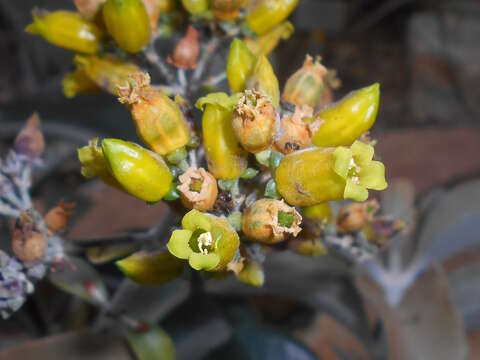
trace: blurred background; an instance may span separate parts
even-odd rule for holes
[[[119,299],[113,306],[159,322],[173,338],[180,359],[197,359],[236,338],[237,343],[249,344],[253,353],[248,359],[480,359],[480,248],[476,224],[480,223],[480,135],[478,123],[480,112],[480,1],[473,0],[301,0],[291,19],[297,29],[290,39],[281,43],[273,57],[281,85],[303,62],[305,54],[321,55],[325,66],[336,69],[343,86],[335,92],[335,98],[374,82],[381,83],[381,104],[372,136],[378,140],[377,152],[386,166],[391,190],[382,201],[391,212],[412,221],[411,231],[400,238],[376,265],[362,267],[329,255],[315,262],[295,257],[273,259],[265,271],[272,278],[263,292],[253,294],[233,285],[212,285],[213,300],[188,296],[188,284],[175,281],[159,289],[139,289],[129,282],[124,292],[136,293],[141,305]],[[24,28],[31,20],[31,8],[59,9],[74,8],[69,0],[0,0],[0,153],[4,153],[18,124],[37,110],[45,126],[50,152],[57,155],[39,177],[34,195],[40,208],[48,208],[60,197],[76,200],[79,210],[66,237],[71,239],[105,236],[149,227],[168,215],[164,206],[149,207],[100,184],[84,183],[72,150],[94,135],[134,139],[135,130],[127,109],[107,94],[66,99],[61,93],[61,81],[65,72],[72,70],[72,55],[24,32]],[[96,313],[88,305],[55,291],[51,285],[43,284],[17,315],[0,324],[0,355],[1,359],[55,358],[75,359],[132,358],[124,350],[124,344],[110,337],[98,338],[84,331]],[[118,273],[111,265],[96,265],[106,276],[107,288],[118,286]],[[246,331],[230,326],[235,321],[247,327],[260,323],[269,327]],[[285,282],[302,284],[293,299]],[[389,303],[387,295],[403,293],[400,304]],[[411,259],[423,265],[421,274],[409,269]],[[287,356],[274,353],[280,348],[293,351]],[[242,351],[226,347],[229,358]],[[407,289],[402,283],[410,274],[413,279]],[[81,337],[73,337],[72,329],[83,331]],[[2,225],[0,236],[7,234],[6,225]],[[219,351],[213,358],[228,358]],[[280,267],[289,263],[294,272]],[[282,338],[283,331],[288,331],[290,338]],[[392,262],[400,258],[393,272]],[[258,352],[257,345],[269,354]],[[100,321],[109,322],[106,314]]]

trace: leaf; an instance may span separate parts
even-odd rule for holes
[[[79,258],[74,257],[70,257],[73,266],[72,270],[66,270],[49,273],[49,279],[53,285],[70,294],[80,298],[93,305],[101,305],[108,299],[108,293],[105,284],[93,266],[87,262]]]
[[[124,273],[124,275],[136,282],[143,285],[158,285],[169,281],[181,275],[185,266],[185,262],[172,256],[167,250],[151,253],[143,251],[137,252],[126,258],[115,262],[120,270]]]
[[[89,261],[94,264],[103,264],[109,262],[113,260],[127,256],[134,252],[138,247],[134,244],[118,244],[114,245],[98,246],[88,248],[87,252],[87,256]]]
[[[175,351],[173,343],[167,333],[160,328],[155,326],[150,328],[149,331],[141,333],[127,335],[127,339],[128,343],[135,354],[138,360],[175,360]]]

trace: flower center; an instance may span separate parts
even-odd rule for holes
[[[358,174],[360,171],[360,166],[357,165],[355,161],[353,157],[350,159],[349,168],[349,176],[354,184],[359,184],[359,178]]]
[[[295,219],[293,214],[281,211],[279,211],[277,216],[278,218],[277,223],[282,227],[290,228],[294,222]]]
[[[192,179],[190,184],[189,187],[190,191],[200,193],[202,188],[203,180],[201,179]]]
[[[212,234],[209,232],[204,232],[199,236],[197,240],[198,246],[200,253],[204,254],[204,255],[208,254],[208,249],[212,244],[213,240],[212,238]]]

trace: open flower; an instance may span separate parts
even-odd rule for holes
[[[192,268],[196,270],[205,270],[209,271],[226,269],[227,265],[234,257],[239,245],[239,238],[237,233],[229,224],[226,219],[220,218],[210,214],[203,213],[194,209],[187,213],[182,220],[182,229],[178,230],[174,230],[167,245],[168,250],[176,257],[187,260]]]
[[[342,147],[335,148],[334,155],[335,159],[334,168],[335,173],[342,177],[347,182],[344,191],[344,198],[349,198],[358,201],[365,201],[368,197],[368,189],[379,190],[383,190],[387,187],[387,183],[385,179],[385,168],[382,162],[372,160],[374,153],[374,147],[358,141],[355,141],[350,148]]]
[[[181,194],[181,198],[182,202],[187,208],[194,209],[201,211],[207,211],[212,209],[218,194],[218,187],[215,178],[203,168],[198,169],[191,167],[183,174],[179,178],[181,184],[177,188]]]

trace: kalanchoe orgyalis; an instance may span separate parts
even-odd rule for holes
[[[12,242],[12,246],[13,252],[18,259],[27,264],[39,262],[43,260],[46,254],[47,240],[46,234],[38,229],[31,215],[26,212],[22,212],[19,218],[12,222],[11,226]]]

